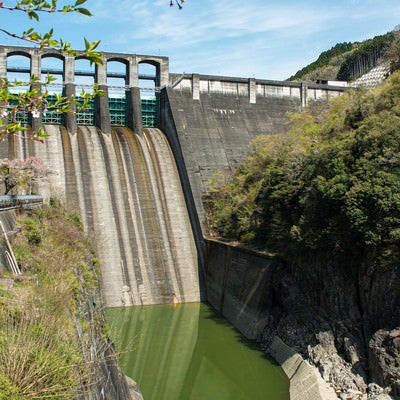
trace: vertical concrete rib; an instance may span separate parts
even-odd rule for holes
[[[41,77],[41,56],[38,49],[33,49],[31,57],[31,75],[39,79],[39,81],[31,83],[31,90],[37,90],[41,94],[41,85],[40,81]],[[37,133],[42,124],[42,115],[40,114],[37,118],[31,115],[32,119],[32,130]]]
[[[108,90],[107,81],[107,64],[106,60],[103,55],[103,64],[96,64],[96,76],[95,83],[98,85],[99,89],[103,91],[103,96],[97,97],[96,106],[96,115],[95,119],[96,125],[102,132],[109,134],[111,133],[109,102]]]
[[[7,49],[4,47],[0,47],[0,79],[6,79],[7,77]]]
[[[180,181],[179,176],[173,155],[165,135],[159,129],[149,129],[145,131],[146,142],[152,159],[151,163],[153,170],[152,176],[157,180],[152,182],[155,186],[153,191],[157,190],[160,210],[157,215],[163,220],[159,224],[165,228],[164,234],[166,238],[165,251],[169,253],[169,262],[168,266],[174,293],[183,302],[200,301],[200,291],[199,287],[197,253],[193,235]]]
[[[248,83],[249,87],[248,89],[249,95],[249,103],[252,104],[256,104],[256,89],[257,89],[256,85],[256,81],[254,78],[250,78]]]
[[[135,132],[140,135],[143,133],[143,127],[141,107],[140,92],[140,87],[132,87],[127,91],[128,111],[128,126]]]
[[[200,100],[200,79],[198,74],[192,74],[192,96],[193,100]]]
[[[75,85],[74,81],[75,67],[75,59],[71,54],[66,54],[64,61],[64,81],[65,83],[63,95],[69,98],[75,95]],[[75,104],[71,104],[71,110],[72,112],[64,114],[64,121],[68,132],[74,134],[77,132],[76,109]]]

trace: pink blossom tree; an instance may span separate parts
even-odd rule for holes
[[[31,157],[26,159],[0,159],[0,183],[2,183],[4,187],[4,194],[11,194],[15,195],[23,193],[26,194],[32,194],[32,190],[35,184],[47,178],[52,172],[43,161],[42,159],[35,157]]]

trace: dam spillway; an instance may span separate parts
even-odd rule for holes
[[[106,306],[110,307],[167,303],[200,301],[198,256],[174,158],[164,134],[158,129],[145,129],[142,135],[135,134],[130,128],[114,127],[109,135],[92,126],[80,126],[76,134],[70,134],[63,126],[47,125],[45,129],[49,136],[44,144],[33,142],[21,135],[10,144],[15,158],[40,157],[54,173],[41,186],[40,192],[46,197],[59,197],[65,200],[68,211],[78,210],[87,233],[91,235],[101,262],[101,288]]]

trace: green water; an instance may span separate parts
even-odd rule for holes
[[[145,400],[288,400],[288,381],[281,368],[266,358],[252,343],[248,341],[207,305],[208,304],[192,304],[151,306],[110,309],[106,310],[106,315],[111,331],[111,335],[120,354],[120,360],[124,372],[138,383]]]

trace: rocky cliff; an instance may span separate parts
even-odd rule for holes
[[[267,350],[275,334],[279,336],[285,343],[295,349],[306,359],[316,366],[324,379],[332,384],[341,399],[384,399],[388,398],[399,399],[400,393],[400,267],[389,270],[380,270],[371,265],[364,265],[357,276],[351,275],[352,268],[346,264],[338,265],[333,261],[329,263],[315,263],[315,265],[282,265],[273,277],[273,297],[276,303],[271,310],[270,319],[262,334],[261,341],[263,348]]]

